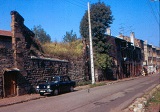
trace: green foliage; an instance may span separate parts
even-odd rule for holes
[[[106,28],[110,27],[110,24],[112,24],[113,18],[112,13],[109,6],[107,6],[102,2],[97,2],[99,3],[92,4],[90,9],[91,21],[91,27],[93,42],[94,53],[95,63],[96,67],[103,69],[107,69],[106,68],[111,66],[111,59],[108,54],[110,49],[111,49],[111,45],[107,44],[105,35],[104,34],[106,30]],[[88,19],[88,12],[86,11],[81,21],[80,26],[80,32],[82,37],[87,38],[89,37]]]
[[[44,30],[39,24],[38,26],[34,26],[32,31],[34,32],[36,38],[42,43],[46,43],[51,42],[51,38],[49,34],[45,33],[47,32],[45,31]]]
[[[72,42],[77,40],[77,36],[74,32],[73,34],[73,30],[70,31],[72,32],[66,32],[66,35],[64,35],[63,40],[63,42]]]
[[[97,53],[95,57],[97,57],[93,60],[95,60],[95,66],[104,70],[107,68],[110,68],[111,64],[111,57],[108,56],[110,55],[104,54],[100,53],[102,54]]]
[[[152,99],[150,101],[151,103],[160,104],[160,91],[156,91],[158,92],[154,93]]]
[[[54,56],[64,58],[70,60],[70,59],[74,59],[78,58],[82,56],[83,46],[82,42],[79,40],[76,41],[68,43],[59,43],[55,42],[51,43],[45,43],[43,46],[46,53]]]
[[[91,84],[91,81],[80,81],[82,82],[78,82],[77,85],[78,86],[83,86]]]
[[[103,86],[107,84],[104,82],[99,82],[101,83],[90,84],[90,88],[93,88],[99,86]]]
[[[92,4],[90,9],[91,23],[92,36],[94,37],[99,34],[104,34],[106,30],[106,28],[110,27],[110,24],[112,24],[113,18],[112,13],[109,6],[107,6],[102,2],[103,3],[99,2],[98,3]],[[86,11],[81,21],[80,26],[80,32],[82,37],[87,38],[89,37],[88,21],[88,12]]]
[[[94,37],[93,40],[94,51],[98,53],[106,53],[107,54],[111,48],[111,44],[108,44],[106,38],[103,34],[98,34],[95,39]]]
[[[145,104],[145,108],[146,112],[153,112],[153,108],[154,110],[158,110],[156,111],[158,112],[159,107],[160,103],[160,91],[158,88],[157,91],[153,94],[151,99],[148,100],[146,106]]]

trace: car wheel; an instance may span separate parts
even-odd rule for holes
[[[74,90],[73,86],[70,87],[70,92],[73,92]]]
[[[54,96],[58,95],[59,93],[57,89],[55,89],[53,93]]]
[[[44,93],[40,93],[40,96],[44,96]]]

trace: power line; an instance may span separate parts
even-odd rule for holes
[[[159,2],[158,4],[159,6],[159,14],[158,12],[159,20],[159,48],[160,48],[160,0],[151,0],[155,2],[157,2],[155,1]],[[160,82],[160,76],[159,78],[159,84]],[[156,5],[155,4],[155,6],[156,6]],[[160,65],[159,66],[160,68]]]
[[[86,3],[78,1],[75,1],[78,3],[86,7],[88,5]]]
[[[80,3],[76,4],[78,3],[74,3],[70,1],[66,0],[65,1],[75,6],[77,6],[81,8],[86,8],[86,6]]]
[[[87,2],[83,0],[80,0],[84,3],[87,4]]]
[[[156,15],[150,2],[150,0],[147,0],[147,2],[151,10],[151,12],[155,19],[158,24],[159,26],[160,24],[160,22],[159,24],[158,19]]]
[[[156,5],[156,2],[154,2],[154,5],[156,9],[156,11],[158,15],[159,16],[160,16],[160,12],[157,10],[159,10]]]

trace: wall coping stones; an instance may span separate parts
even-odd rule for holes
[[[66,60],[62,60],[54,58],[49,58],[41,57],[31,56],[31,59],[35,59],[46,60],[53,61],[64,62],[68,63],[68,61]]]

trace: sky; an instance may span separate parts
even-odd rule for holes
[[[159,28],[160,22],[159,24],[160,17],[159,19],[160,13],[159,6],[160,6],[158,1],[146,0],[89,0],[91,1],[85,0],[0,0],[0,29],[3,30],[11,30],[10,23],[11,25],[11,19],[10,12],[14,10],[20,13],[25,20],[24,23],[29,29],[33,29],[33,26],[36,26],[41,25],[44,30],[51,36],[51,40],[61,42],[66,32],[70,32],[72,30],[78,37],[82,37],[80,35],[79,28],[81,20],[84,14],[87,9],[87,3],[90,2],[90,5],[99,1],[103,2],[108,6],[110,6],[114,20],[112,24],[111,25],[111,32],[112,36],[118,36],[120,32],[127,36],[130,36],[130,32],[134,32],[135,33],[135,37],[142,40],[147,40],[148,43],[158,47],[159,43]]]

